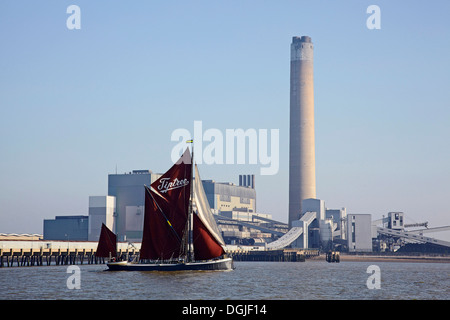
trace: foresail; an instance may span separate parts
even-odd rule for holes
[[[115,234],[110,230],[106,227],[106,225],[102,223],[101,231],[97,248],[95,255],[98,257],[110,257],[110,256],[115,258],[117,254],[117,238]]]
[[[225,252],[223,248],[225,244],[211,211],[201,180],[197,166],[195,166],[194,195],[194,247],[195,259],[203,260],[215,258],[224,254]]]
[[[213,215],[202,184],[197,165],[195,165],[195,170],[194,193],[194,198],[195,210],[200,219],[208,230],[214,237],[219,244],[224,246],[225,244],[220,231]]]
[[[194,248],[194,254],[195,260],[207,260],[216,258],[221,256],[225,254],[225,250],[212,235],[200,219],[198,215],[194,213],[193,217],[193,221],[194,227],[193,226]]]

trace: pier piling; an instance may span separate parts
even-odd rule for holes
[[[89,264],[105,264],[106,260],[103,258],[95,256],[96,251],[93,249],[84,249],[80,250],[78,249],[56,250],[39,248],[41,249],[32,249],[28,250],[20,249],[14,249],[6,250],[0,249],[0,267],[11,267],[15,266],[20,267],[62,265]],[[121,250],[118,254],[123,257],[136,255],[135,249],[131,250]]]

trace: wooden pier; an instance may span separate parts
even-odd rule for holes
[[[36,250],[23,250],[25,249],[15,250],[11,249],[7,251],[0,249],[0,267],[25,266],[61,265],[84,264],[103,264],[106,262],[105,258],[95,256],[95,252],[93,249],[89,250],[84,249],[82,250],[74,249],[60,250],[62,249],[54,250],[49,249],[47,250],[42,249]],[[135,249],[122,251],[121,249],[118,253],[119,256],[124,258],[128,256],[133,256],[138,253]]]
[[[6,252],[0,249],[0,267],[11,267],[15,266],[19,267],[28,266],[41,266],[79,264],[100,264],[106,262],[105,258],[95,256],[95,251],[93,250],[86,251],[85,249],[80,251],[76,249],[74,250],[60,250],[62,249],[54,250],[15,250],[11,249]],[[118,253],[120,257],[133,256],[137,254],[134,250],[122,252],[122,249]]]
[[[106,258],[96,257],[95,255],[97,247],[97,242],[87,241],[69,241],[25,240],[4,240],[0,239],[0,267],[42,266],[59,265],[84,264],[102,264],[106,262]],[[139,253],[140,244],[131,247],[127,242],[120,242],[118,245],[118,256],[124,258],[131,257]]]

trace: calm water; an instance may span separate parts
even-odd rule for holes
[[[100,299],[104,300],[159,299],[235,299],[244,300],[281,299],[285,300],[304,299],[450,299],[450,264],[442,263],[359,262],[342,262],[338,264],[331,264],[324,261],[307,261],[303,263],[252,262],[235,262],[236,270],[229,272],[186,272],[168,273],[146,272],[105,272],[106,265],[77,265],[80,269],[80,289],[68,289],[66,280],[74,274],[67,272],[67,266],[17,267],[0,267],[0,277],[1,299]],[[366,272],[369,265],[378,265],[381,272],[381,289],[367,289],[366,282],[370,274]]]

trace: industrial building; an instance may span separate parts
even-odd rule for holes
[[[347,247],[349,252],[372,252],[372,235],[371,214],[348,214],[347,217],[347,233],[348,237],[347,242]]]
[[[450,230],[450,226],[428,228],[426,223],[405,224],[405,214],[401,212],[389,212],[386,217],[378,220],[372,220],[372,214],[347,214],[345,208],[339,209],[326,209],[323,201],[319,199],[305,199],[302,204],[303,212],[299,220],[293,221],[292,226],[287,233],[277,240],[267,244],[267,248],[274,250],[287,247],[298,248],[316,248],[324,251],[331,250],[336,250],[344,252],[382,252],[386,251],[393,252],[400,249],[409,244],[423,244],[431,246],[427,248],[436,252],[446,252],[450,250],[450,242],[424,236],[423,233]],[[426,226],[420,229],[413,228]]]
[[[254,186],[254,175],[251,183],[244,185],[246,181],[240,175],[240,185],[236,185],[232,183],[216,182],[213,180],[202,180],[204,190],[211,208],[215,214],[222,211],[232,211],[238,209],[244,209],[249,212],[256,212],[256,190],[251,186]]]
[[[100,234],[102,223],[106,225],[110,230],[115,230],[116,202],[116,197],[112,196],[89,196],[89,222],[88,241],[98,241]]]
[[[241,211],[223,211],[215,216],[219,229],[226,244],[231,245],[251,246],[264,248],[267,243],[272,241],[274,234],[280,236],[284,234],[287,230],[287,225],[280,223],[274,225],[278,222],[271,220],[271,215],[267,214],[256,213]]]
[[[78,241],[84,241],[88,240],[89,216],[81,215],[77,215],[75,216],[56,216],[55,219],[45,219],[43,229],[43,236],[45,240],[55,240]]]
[[[329,209],[325,207],[325,202],[320,199],[306,199],[302,201],[302,209],[303,211],[299,220],[292,221],[292,229],[282,238],[268,246],[272,248],[277,248],[277,243],[284,244],[289,242],[291,247],[296,248],[318,248],[325,250],[334,249],[336,244],[342,244],[347,237],[346,223],[347,215],[345,208],[339,209]]]
[[[162,175],[156,174],[149,170],[134,170],[130,172],[122,174],[108,174],[108,196],[115,196],[115,226],[114,231],[118,236],[121,241],[140,241],[142,238],[142,232],[144,205],[144,185],[149,186]]]
[[[265,248],[266,244],[282,236],[287,232],[288,228],[287,224],[273,220],[271,214],[261,213],[257,212],[256,207],[256,200],[255,179],[255,175],[239,175],[239,186],[232,183],[215,182],[214,180],[203,180],[203,185],[207,198],[225,242],[229,245],[251,246],[254,248]]]
[[[450,242],[430,237],[424,236],[425,233],[433,233],[450,230],[450,226],[433,227],[433,228],[428,227],[428,222],[405,224],[405,214],[402,212],[389,212],[388,214],[380,219],[372,221],[372,244],[375,251],[395,251],[400,250],[406,246],[417,244],[422,245],[420,250],[439,252],[450,252]]]
[[[89,215],[82,215],[56,216],[55,219],[45,219],[43,227],[43,239],[46,240],[84,241],[98,241],[102,223],[112,230],[115,230],[115,197],[111,196],[89,196]]]

